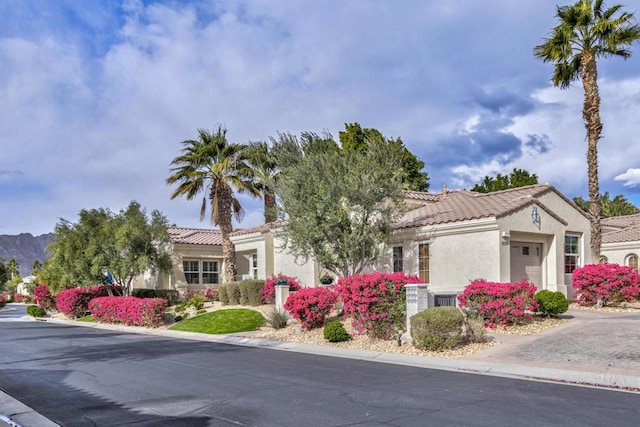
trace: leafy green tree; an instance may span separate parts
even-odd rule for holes
[[[211,223],[219,226],[222,235],[224,264],[224,281],[230,282],[235,280],[237,269],[233,244],[229,238],[233,230],[232,219],[233,214],[239,222],[245,212],[233,192],[247,192],[254,196],[260,196],[260,191],[253,182],[251,169],[246,160],[246,146],[228,142],[226,134],[227,130],[220,126],[211,132],[199,128],[199,139],[182,141],[182,153],[171,162],[170,176],[166,180],[168,185],[178,184],[170,199],[182,196],[190,200],[204,192],[200,213],[200,220],[203,220],[207,206],[207,195],[210,201]]]
[[[37,276],[38,272],[42,267],[42,263],[38,260],[34,260],[32,264],[32,275]]]
[[[7,269],[11,279],[19,278],[20,276],[19,267],[20,269],[19,264],[17,260],[13,258],[10,258],[6,266]]]
[[[48,249],[52,255],[42,268],[38,276],[38,280],[49,285],[54,290],[75,286],[91,286],[104,282],[105,269],[110,272],[115,282],[123,287],[129,293],[133,279],[148,269],[154,271],[171,272],[171,258],[165,247],[169,241],[167,230],[168,220],[158,211],[154,210],[149,218],[145,210],[137,202],[132,201],[127,208],[116,214],[107,209],[80,210],[77,224],[63,219],[55,226],[55,238]]]
[[[357,123],[349,123],[345,125],[345,130],[339,132],[339,138],[342,149],[361,153],[366,151],[368,146],[368,141],[377,141],[382,140],[387,142],[396,154],[403,171],[402,181],[405,183],[408,190],[419,191],[428,191],[429,187],[429,177],[427,173],[421,171],[425,168],[425,163],[407,149],[401,139],[385,138],[379,130],[370,128],[363,128]]]
[[[379,257],[381,245],[389,235],[392,225],[403,211],[402,196],[402,171],[398,161],[398,153],[382,138],[368,139],[365,153],[349,150],[316,150],[327,142],[312,134],[303,134],[299,140],[292,138],[275,144],[275,152],[289,159],[286,163],[277,158],[278,163],[284,165],[276,189],[279,213],[285,220],[279,234],[288,250],[295,256],[306,260],[313,259],[335,274],[345,276],[361,272],[365,266],[371,265]]]
[[[558,20],[549,37],[533,49],[535,56],[544,62],[553,62],[554,70],[551,80],[555,86],[565,89],[581,77],[584,92],[583,115],[587,136],[587,162],[588,170],[589,210],[591,221],[591,260],[598,260],[600,256],[601,238],[598,167],[597,145],[600,139],[603,126],[600,117],[600,98],[597,77],[597,59],[617,56],[626,59],[631,56],[630,46],[640,38],[640,28],[635,22],[634,13],[621,12],[622,5],[617,5],[604,9],[603,0],[580,0],[571,5],[557,7],[556,13]]]
[[[625,196],[621,195],[618,195],[611,199],[609,193],[607,192],[599,197],[602,216],[604,218],[636,214],[640,212],[640,209],[627,200]],[[586,212],[589,212],[589,201],[583,199],[582,197],[578,196],[573,198],[573,202]]]
[[[510,174],[506,175],[498,174],[494,177],[485,176],[482,183],[475,185],[472,189],[472,191],[483,193],[488,193],[513,188],[521,187],[538,183],[538,178],[536,174],[531,175],[528,171],[514,168]]]

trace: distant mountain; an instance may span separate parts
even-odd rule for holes
[[[4,258],[5,265],[9,259],[14,258],[18,261],[20,269],[20,276],[25,277],[31,275],[32,271],[32,265],[35,260],[42,262],[48,259],[50,255],[45,249],[54,239],[55,235],[52,233],[34,236],[29,233],[24,233],[17,235],[0,235],[0,258]]]

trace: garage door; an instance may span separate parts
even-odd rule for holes
[[[516,282],[525,279],[535,284],[538,289],[542,289],[542,244],[522,242],[511,242],[511,251],[510,270],[511,282]]]

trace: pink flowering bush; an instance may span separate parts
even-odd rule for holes
[[[423,282],[416,276],[409,276],[402,273],[378,273],[361,274],[340,278],[335,287],[337,292],[343,301],[345,315],[351,317],[355,334],[361,334],[365,333],[373,337],[385,339],[391,339],[398,329],[406,331],[406,292],[404,286],[406,284]]]
[[[465,287],[463,294],[459,295],[458,299],[461,307],[484,316],[486,326],[492,328],[499,324],[505,324],[521,323],[532,318],[531,312],[537,310],[539,304],[534,297],[537,290],[536,286],[526,280],[514,283],[503,283],[489,282],[482,280],[475,280]]]
[[[604,305],[613,305],[625,302],[631,302],[640,298],[640,275],[631,267],[614,264],[591,264],[574,270],[572,277],[572,285],[575,290],[575,296],[578,304],[590,306],[597,304],[599,299]]]
[[[51,296],[52,298],[49,286],[40,284],[34,290],[34,299],[36,303],[42,308],[46,310],[50,304]]]
[[[157,327],[164,323],[165,310],[167,306],[167,301],[162,298],[144,298],[117,296],[111,297],[107,296],[92,299],[89,303],[89,309],[94,318],[100,322],[109,323],[124,323],[125,325]]]
[[[16,292],[17,293],[13,293],[12,298],[13,301],[17,303],[22,303],[26,301],[29,297],[30,296],[26,295],[20,294]]]
[[[219,296],[218,291],[217,289],[212,287],[213,288],[207,288],[207,289],[204,296],[209,301],[219,301]]]
[[[333,309],[337,300],[337,296],[335,292],[326,288],[305,288],[289,295],[284,307],[293,317],[301,322],[302,328],[306,330],[316,328],[322,326],[326,317]]]
[[[88,306],[90,301],[95,298],[108,295],[107,288],[101,284],[90,288],[75,288],[63,290],[56,295],[56,306],[59,311],[69,317],[76,318],[84,316],[89,309]],[[119,293],[120,288],[116,286],[110,285],[112,292]]]
[[[269,277],[265,282],[260,292],[261,299],[264,304],[273,304],[275,300],[275,285],[282,281],[288,283],[290,291],[297,291],[301,289],[301,285],[297,282],[296,278],[288,276],[282,274],[278,274],[280,275]]]
[[[6,302],[6,297],[3,293],[3,295],[0,295],[0,308],[2,308],[6,305],[7,301]]]

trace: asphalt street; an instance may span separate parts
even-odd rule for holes
[[[461,373],[216,343],[192,341],[32,321],[1,321],[0,328],[3,350],[0,354],[0,389],[62,426],[168,425],[173,426],[336,426],[359,425],[411,426],[435,425],[442,426],[568,426],[637,425],[638,395],[624,392]]]

